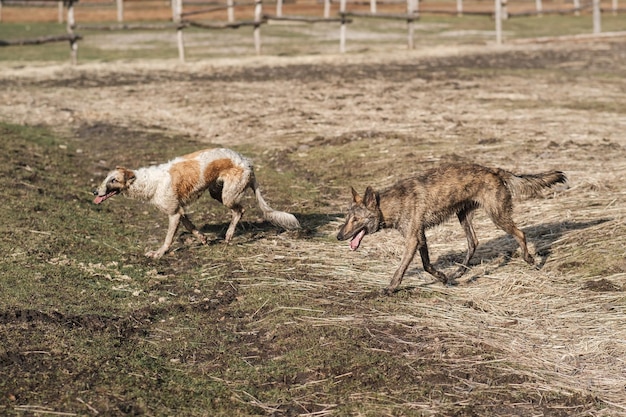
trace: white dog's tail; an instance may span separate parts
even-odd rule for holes
[[[264,199],[255,178],[253,178],[250,185],[254,192],[260,208],[263,212],[265,219],[277,226],[288,230],[299,229],[301,226],[295,216],[289,213],[272,209]]]

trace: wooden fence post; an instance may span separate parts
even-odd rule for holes
[[[75,18],[74,17],[74,0],[67,0],[67,21],[66,30],[69,35],[74,35]],[[71,64],[76,66],[77,62],[78,43],[76,38],[72,38],[70,41],[70,54]]]
[[[330,7],[331,5],[330,0],[324,0],[324,12],[323,17],[327,19],[328,18],[330,17]]]
[[[255,21],[254,30],[254,34],[255,50],[257,55],[261,55],[261,38],[260,29],[262,22],[262,0],[256,0],[255,2],[254,23]]]
[[[535,1],[537,16],[542,16],[542,9],[543,11],[542,4],[542,0],[535,0]]]
[[[580,16],[580,8],[581,10],[580,0],[573,0],[574,7],[575,11],[575,16]]]
[[[601,19],[600,0],[593,0],[593,9],[592,13],[593,23],[593,34],[597,34],[601,33]]]
[[[177,23],[181,23],[182,5],[182,0],[171,0],[172,2],[172,18],[173,22]]]
[[[179,62],[184,63],[185,61],[185,53],[184,44],[183,29],[184,27],[181,23],[182,19],[183,5],[182,0],[172,0],[173,18],[174,22],[178,23],[177,32],[177,45],[179,57]]]
[[[276,3],[276,16],[278,17],[282,17],[283,1],[284,0],[277,0]]]
[[[58,11],[58,23],[61,24],[64,22],[64,12],[63,7],[64,9],[63,2],[61,1],[59,1],[57,5]],[[1,4],[1,0],[0,0],[0,4]]]
[[[618,0],[612,0],[612,13],[614,16],[617,15],[618,9]]]
[[[123,0],[116,0],[117,10],[117,21],[119,22],[123,22],[124,20],[124,7]]]
[[[494,0],[495,2],[495,22],[496,38],[496,42],[497,46],[502,44],[502,5],[501,0]]]
[[[77,39],[74,39],[70,41],[71,57],[71,64],[73,65],[77,65],[77,57],[78,47],[78,43]]]
[[[456,5],[457,3],[457,16],[461,17],[463,14],[463,0],[457,0]]]
[[[67,30],[67,33],[73,33],[73,28],[75,24],[74,13],[74,1],[72,0],[68,0],[67,3],[67,22],[66,26]]]
[[[184,27],[180,26],[177,29],[177,44],[179,56],[179,61],[182,63],[186,62],[185,61],[185,54],[184,43],[183,32],[183,28]]]
[[[234,0],[227,0],[227,11],[228,21],[229,23],[233,23],[235,19],[234,14]]]
[[[377,5],[376,0],[370,0],[370,13],[374,14],[377,13]]]
[[[346,8],[346,0],[340,0],[340,16],[341,20],[340,29],[340,53],[346,53],[346,14],[345,16]]]
[[[415,6],[418,0],[407,0],[407,14],[409,17],[407,21],[408,37],[408,49],[414,49],[414,25],[413,16],[415,13]]]

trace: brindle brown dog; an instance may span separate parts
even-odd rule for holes
[[[353,202],[348,211],[345,223],[338,232],[337,240],[350,240],[350,249],[357,250],[365,234],[371,234],[382,228],[393,228],[399,230],[405,239],[405,247],[401,262],[386,290],[389,293],[395,291],[400,284],[407,269],[418,250],[425,270],[445,284],[451,284],[467,270],[478,243],[471,221],[475,210],[482,206],[496,225],[516,239],[522,251],[524,260],[531,265],[535,262],[528,250],[525,235],[512,221],[513,196],[531,196],[557,183],[564,183],[568,180],[562,171],[553,171],[537,174],[517,175],[502,169],[485,167],[474,164],[445,164],[437,168],[429,170],[418,176],[402,180],[378,193],[368,186],[362,198],[352,187]],[[433,267],[429,258],[425,230],[441,223],[456,214],[465,232],[468,244],[468,252],[461,266],[448,277]]]

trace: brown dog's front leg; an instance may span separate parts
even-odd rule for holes
[[[168,229],[165,240],[162,246],[158,250],[154,251],[148,251],[145,256],[157,259],[163,256],[171,246],[173,239],[178,227],[181,214],[177,213],[169,216],[169,222]]]
[[[420,255],[421,256],[424,270],[434,276],[443,283],[446,284],[448,283],[448,279],[445,274],[441,272],[434,268],[434,267],[430,262],[428,250],[425,240],[423,244],[419,247]]]
[[[388,295],[389,294],[393,293],[401,283],[404,275],[414,257],[418,247],[418,241],[417,237],[413,236],[409,236],[406,241],[404,253],[399,267],[395,272],[393,277],[385,291]]]

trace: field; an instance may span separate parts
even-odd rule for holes
[[[440,44],[408,51],[397,45],[368,46],[339,57],[327,50],[250,57],[245,53],[226,57],[230,33],[220,40],[225,55],[181,65],[162,56],[89,58],[75,68],[52,60],[44,47],[16,48],[0,62],[0,208],[3,258],[0,266],[0,415],[298,416],[626,416],[626,294],[626,78],[626,39],[494,46],[445,38]],[[569,176],[569,187],[516,203],[515,217],[536,256],[536,268],[526,265],[514,241],[479,211],[475,223],[480,244],[469,271],[456,286],[444,287],[414,262],[398,293],[388,296],[382,293],[402,255],[402,236],[390,230],[367,236],[357,252],[335,238],[350,198],[350,185],[362,192],[368,184],[378,188],[445,161],[469,161],[529,173],[560,168]],[[97,207],[90,192],[116,164],[133,168],[161,162],[181,154],[214,145],[232,148],[252,158],[266,199],[274,208],[295,213],[304,229],[284,233],[263,221],[251,195],[245,198],[246,214],[230,246],[221,242],[229,221],[229,211],[207,196],[191,207],[191,216],[210,240],[205,247],[181,230],[171,252],[158,261],[145,258],[143,252],[161,245],[167,226],[166,217],[148,205],[118,196]],[[434,265],[449,272],[464,258],[466,242],[458,222],[450,221],[427,232]]]

